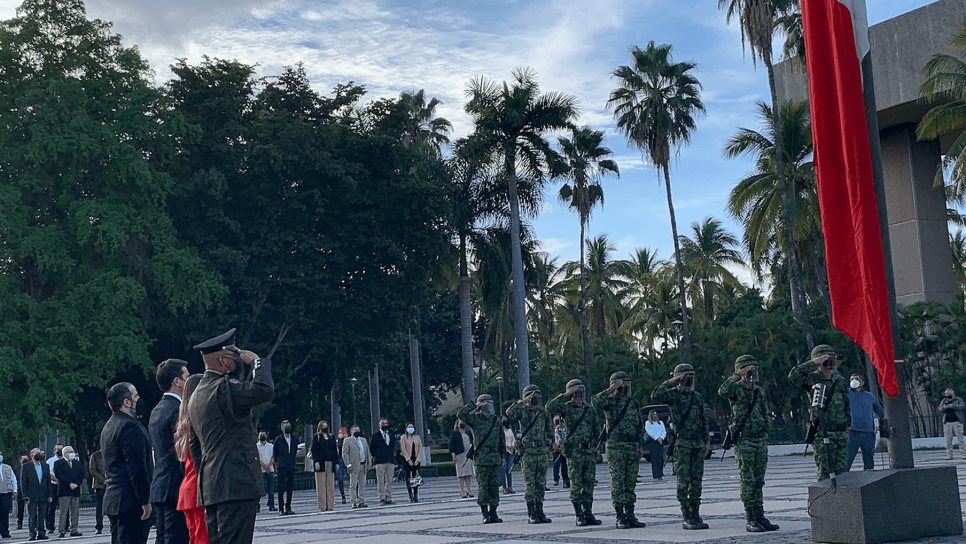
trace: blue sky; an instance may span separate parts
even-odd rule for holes
[[[622,171],[620,179],[604,179],[605,203],[591,218],[589,235],[607,234],[618,249],[618,258],[627,258],[635,246],[655,247],[665,259],[671,255],[671,238],[665,196],[655,171],[642,163],[639,153],[625,144],[604,104],[614,84],[609,73],[628,59],[628,48],[651,41],[673,44],[676,59],[696,61],[707,110],[689,147],[682,149],[672,168],[672,182],[680,232],[687,233],[692,223],[714,215],[739,237],[740,233],[724,208],[729,189],[752,168],[747,160],[726,160],[720,150],[738,126],[755,127],[755,101],[768,96],[764,72],[743,53],[738,29],[727,26],[715,0],[353,0],[168,0],[162,3],[143,0],[88,0],[89,15],[111,21],[129,44],[137,44],[156,70],[159,83],[168,78],[171,61],[182,56],[197,62],[204,54],[257,64],[264,75],[277,74],[281,67],[303,61],[313,83],[325,93],[337,83],[350,80],[367,85],[373,98],[421,88],[444,101],[440,113],[454,122],[457,137],[467,134],[470,122],[462,112],[463,92],[469,79],[483,75],[496,80],[507,78],[514,67],[529,66],[536,70],[544,89],[574,93],[581,102],[581,122],[605,131]],[[555,185],[548,188],[542,213],[533,223],[545,250],[565,260],[577,258],[578,234],[576,216],[557,201]],[[867,0],[871,24],[930,3],[926,0]],[[0,0],[0,18],[10,17],[19,1]]]

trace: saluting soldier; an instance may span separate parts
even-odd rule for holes
[[[819,345],[812,349],[810,360],[792,368],[788,376],[789,380],[809,393],[811,401],[820,384],[825,386],[825,400],[823,406],[815,406],[813,402],[809,402],[811,424],[818,426],[813,441],[814,460],[817,466],[817,479],[822,480],[829,478],[830,470],[836,474],[841,474],[847,471],[847,441],[851,418],[848,396],[848,386],[844,377],[833,371],[844,359],[839,358],[832,347],[828,345]],[[828,451],[823,442],[823,432],[827,432],[830,441]]]
[[[740,496],[746,512],[746,531],[751,532],[778,531],[779,526],[771,523],[764,515],[763,504],[763,491],[764,479],[767,466],[767,443],[768,421],[764,394],[760,387],[760,371],[758,361],[754,356],[746,354],[738,357],[735,362],[735,373],[724,381],[718,389],[719,396],[730,401],[732,414],[729,430],[735,438],[735,453],[740,479]]]
[[[474,435],[473,456],[478,486],[478,503],[481,509],[484,524],[503,522],[498,516],[500,472],[502,468],[506,449],[505,439],[492,397],[486,393],[476,398],[476,403],[468,403],[458,411],[457,418],[471,427]]]
[[[520,437],[517,441],[517,446],[522,454],[522,468],[525,480],[525,497],[528,513],[528,523],[535,524],[551,523],[543,511],[543,506],[546,488],[546,480],[548,461],[548,455],[552,434],[551,423],[547,412],[542,403],[542,393],[537,385],[528,385],[523,392],[523,399],[515,402],[507,409],[506,416],[511,422],[515,422],[520,430]]]
[[[637,519],[634,513],[636,498],[635,490],[642,442],[643,423],[639,402],[631,397],[631,378],[626,372],[618,371],[610,375],[610,387],[594,396],[593,405],[604,413],[606,420],[606,452],[612,480],[612,499],[616,514],[616,525],[617,529],[641,528],[646,525]]]
[[[587,400],[586,388],[581,380],[574,379],[567,382],[565,392],[557,396],[547,403],[547,411],[550,416],[561,415],[568,423],[567,435],[562,446],[562,454],[567,460],[571,484],[570,493],[575,513],[577,526],[595,526],[603,523],[593,515],[593,498],[594,482],[596,474],[595,441],[599,433],[600,423],[598,412]]]
[[[252,542],[258,500],[266,493],[256,445],[256,433],[251,414],[253,407],[271,400],[275,394],[270,359],[261,360],[254,352],[241,350],[235,346],[235,328],[225,333],[193,347],[202,353],[206,370],[189,402],[188,411],[192,423],[189,441],[189,449],[198,474],[199,502],[204,506],[209,543],[214,544],[243,544]],[[251,378],[247,379],[244,365],[251,366]]]
[[[674,470],[677,480],[677,498],[680,504],[683,518],[682,528],[689,530],[696,530],[710,528],[699,515],[701,499],[705,457],[710,450],[708,425],[704,410],[704,400],[695,389],[695,372],[692,365],[684,363],[676,366],[672,373],[672,378],[659,385],[652,394],[652,400],[670,405],[674,435],[674,449],[673,456]]]

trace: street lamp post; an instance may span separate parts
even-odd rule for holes
[[[498,376],[494,378],[497,382],[498,387],[499,407],[498,412],[502,410],[503,402],[503,376]]]
[[[355,386],[358,380],[355,376],[350,380],[352,384],[352,402],[353,410],[352,419],[353,425],[354,427],[357,423],[356,396]]]

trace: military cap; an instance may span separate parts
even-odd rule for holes
[[[740,357],[736,358],[734,367],[736,373],[740,372],[743,368],[750,366],[756,366],[759,364],[757,360],[754,356],[747,354],[739,356]]]
[[[573,379],[567,382],[565,390],[569,391],[578,387],[584,386],[584,384],[581,380],[577,379]]]
[[[476,400],[476,404],[480,404],[488,402],[492,402],[493,400],[492,396],[488,394],[482,394],[478,396]]]
[[[693,366],[691,364],[683,363],[675,366],[672,375],[684,374],[689,373],[695,373]]]
[[[194,346],[193,349],[198,350],[203,354],[207,354],[214,353],[235,345],[236,328],[233,328],[222,334]]]
[[[534,393],[542,393],[539,387],[532,384],[525,387],[523,391],[523,396],[524,398]]]
[[[626,381],[630,381],[631,379],[629,374],[623,371],[618,371],[611,374],[609,381],[613,385],[616,381],[621,380]]]
[[[810,360],[814,360],[823,357],[830,356],[834,357],[836,355],[835,351],[832,347],[828,345],[822,344],[814,347],[811,352]]]

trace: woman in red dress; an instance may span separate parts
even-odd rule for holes
[[[188,437],[190,429],[190,423],[187,407],[191,396],[201,379],[201,374],[195,374],[188,378],[184,387],[182,403],[180,409],[175,438],[175,448],[179,459],[185,463],[185,475],[180,487],[177,505],[178,510],[184,512],[190,544],[208,544],[208,538],[204,507],[199,505],[197,498],[198,484],[197,475],[192,458],[188,451]]]

